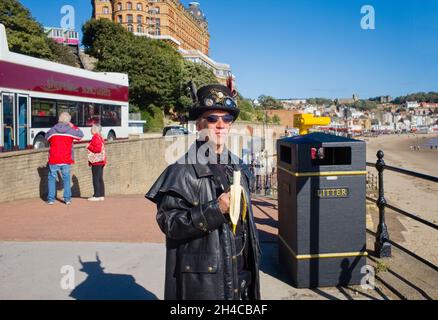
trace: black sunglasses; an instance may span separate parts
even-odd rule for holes
[[[226,115],[222,116],[214,115],[210,115],[205,118],[209,123],[216,123],[220,120],[218,119],[222,119],[223,122],[229,124],[227,123],[231,123],[235,120],[233,115]]]

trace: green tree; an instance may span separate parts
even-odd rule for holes
[[[130,81],[130,102],[136,105],[143,111],[149,110],[149,105],[155,105],[167,113],[175,107],[180,101],[183,70],[183,59],[177,51],[165,42],[142,37],[135,36],[116,23],[106,19],[92,19],[83,25],[83,43],[88,53],[98,59],[96,70],[101,71],[128,73]]]
[[[278,115],[274,115],[272,118],[272,122],[275,124],[279,125],[281,124],[281,120],[279,116]]]
[[[255,110],[251,101],[251,100],[245,98],[239,94],[238,93],[237,99],[237,103],[240,110],[239,120],[244,121],[253,121],[256,116],[255,114]]]
[[[64,64],[76,67],[80,66],[79,62],[79,58],[66,46],[57,43],[48,37],[46,40],[48,44],[48,46],[52,52],[53,56],[52,56],[51,60],[55,62]]]
[[[30,11],[26,8],[17,0],[2,0],[0,3],[0,22],[5,26],[8,39],[8,46],[11,51],[35,57],[70,65],[77,65],[77,58],[69,49],[56,43],[45,35],[43,28],[31,15]]]
[[[54,56],[51,51],[42,27],[31,15],[29,10],[16,0],[2,0],[0,3],[0,23],[5,25],[8,41],[9,49],[14,52],[28,55],[40,58],[50,59]]]
[[[263,121],[267,120],[268,116],[264,114],[266,113],[265,112],[260,110],[256,110],[255,113],[255,120],[258,122],[265,122]]]
[[[280,101],[279,101],[271,96],[261,95],[258,99],[258,100],[260,104],[259,109],[268,110],[274,110],[283,109],[283,106]]]
[[[350,104],[347,104],[348,107],[352,107],[362,111],[366,111],[373,110],[378,108],[378,103],[373,101],[367,100],[360,100]]]
[[[407,102],[408,101],[414,101],[432,103],[438,103],[438,92],[427,92],[429,93],[422,92],[418,92],[420,93],[416,93],[410,94],[406,96],[397,97],[393,102],[395,104],[403,104]]]
[[[183,62],[182,74],[181,93],[177,105],[177,111],[181,113],[186,113],[193,106],[193,102],[187,91],[187,86],[191,80],[198,89],[203,86],[211,84],[218,84],[218,81],[214,74],[212,70],[203,65],[189,61],[185,60]]]
[[[311,98],[307,100],[308,103],[314,105],[330,105],[334,103],[333,100],[324,98]]]
[[[161,108],[154,106],[156,105],[150,104],[146,109],[146,110],[141,111],[142,117],[142,119],[146,120],[145,128],[145,131],[152,132],[159,132],[163,129],[164,123],[164,116],[163,111]]]

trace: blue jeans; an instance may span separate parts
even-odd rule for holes
[[[50,202],[55,201],[56,195],[56,185],[57,175],[58,171],[61,171],[62,178],[64,186],[64,201],[71,201],[71,188],[70,179],[71,165],[49,165],[48,182],[48,201]]]

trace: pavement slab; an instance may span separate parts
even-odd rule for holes
[[[0,300],[112,300],[162,300],[164,296],[164,276],[165,244],[134,243],[64,242],[0,242]],[[261,291],[263,300],[323,300],[384,299],[372,290],[364,291],[359,288],[296,289],[289,284],[283,272],[279,270],[276,256],[278,249],[277,245],[263,243],[262,248],[264,255],[261,268]]]
[[[38,299],[61,300],[67,299],[90,300],[120,300],[124,299],[145,300],[164,299],[165,238],[155,221],[156,207],[142,196],[110,196],[104,202],[92,203],[80,198],[74,199],[71,207],[58,202],[53,206],[48,206],[42,199],[32,199],[0,204],[0,300],[17,299]],[[374,290],[364,289],[359,286],[343,288],[297,289],[291,285],[291,280],[278,263],[278,221],[277,202],[271,198],[258,197],[253,199],[254,214],[262,246],[261,279],[261,291],[263,300],[376,300],[403,299],[406,295],[395,294],[385,286],[378,282]],[[425,288],[427,294],[409,296],[424,298],[435,297],[435,292]],[[384,273],[379,278],[394,284],[396,280]],[[408,265],[402,255],[397,255],[397,265]],[[369,264],[379,266],[379,261],[369,260]],[[428,276],[435,280],[436,273],[430,272]],[[411,272],[415,273],[414,263]],[[414,276],[411,281],[417,284]]]

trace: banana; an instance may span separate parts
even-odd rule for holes
[[[242,211],[242,219],[245,220],[246,218],[246,201],[245,192],[243,188],[240,183],[241,181],[241,171],[234,171],[233,176],[233,183],[230,189],[230,216],[233,228],[233,233],[236,234],[236,228],[240,218]],[[241,205],[243,201],[243,206]]]

